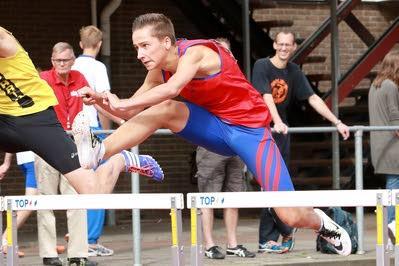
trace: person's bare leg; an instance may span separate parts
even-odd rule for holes
[[[150,136],[158,129],[163,128],[167,128],[174,132],[180,132],[185,126],[189,116],[189,111],[187,107],[184,103],[172,100],[168,100],[160,104],[151,107],[138,114],[126,122],[121,126],[112,134],[103,141],[105,148],[105,154],[103,158],[107,158],[122,151],[122,150],[129,149],[141,143]]]
[[[227,235],[227,247],[230,248],[235,248],[237,245],[237,229],[238,219],[239,213],[237,208],[225,208],[227,209],[223,209],[224,215],[224,221],[226,229]]]
[[[321,227],[321,219],[317,213],[311,208],[295,207],[297,208],[274,208],[275,212],[282,222],[292,227],[297,228],[305,228],[312,229],[318,231]]]
[[[120,127],[112,134],[104,140],[105,152],[104,159],[109,158],[107,162],[98,167],[96,171],[80,168],[64,175],[76,190],[79,193],[110,193],[113,189],[120,172],[124,170],[125,164],[123,156],[119,153],[123,150],[129,149],[134,146],[138,145],[160,128],[167,128],[176,132],[182,130],[185,126],[187,122],[189,114],[189,110],[184,103],[172,100],[169,100],[145,110],[129,120]],[[115,157],[110,156],[115,155]]]
[[[64,175],[79,194],[94,194],[111,193],[115,185],[121,171],[125,170],[125,162],[124,158],[122,154],[117,154],[108,159],[104,164],[100,165],[94,172],[92,169],[86,169],[80,168],[73,171]]]
[[[204,241],[205,249],[209,249],[210,247],[215,246],[212,235],[213,228],[214,214],[213,209],[201,209],[202,214],[201,216],[203,231]]]
[[[17,228],[19,229],[25,222],[32,212],[33,211],[27,210],[29,211],[18,211],[17,214]],[[25,195],[27,196],[31,196],[38,195],[38,191],[37,188],[35,188],[27,187],[25,190]],[[3,232],[6,233],[6,232],[7,231]]]
[[[322,211],[320,209],[304,208],[275,208],[276,213],[280,220],[292,227],[297,228],[308,228],[317,231],[320,236],[330,243],[338,254],[346,256],[351,254],[352,248],[351,240],[349,234],[339,225],[335,222]]]
[[[31,210],[26,210],[28,211],[18,211],[17,214],[17,229],[19,229],[25,222],[32,212]],[[38,195],[38,191],[37,188],[33,188],[27,187],[25,191],[25,195],[27,196],[31,196]],[[3,248],[5,247],[6,249],[7,233],[7,229],[6,229],[3,234],[2,238]]]

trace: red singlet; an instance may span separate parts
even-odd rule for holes
[[[194,78],[184,87],[180,94],[185,99],[206,109],[226,122],[231,124],[244,126],[254,128],[264,127],[269,125],[271,118],[269,111],[262,97],[259,93],[247,80],[241,71],[236,61],[231,52],[223,47],[217,42],[213,40],[179,40],[176,44],[178,48],[179,57],[185,54],[186,49],[194,45],[202,45],[210,48],[219,54],[221,62],[221,72],[202,78]],[[170,72],[162,71],[165,82],[174,74]]]

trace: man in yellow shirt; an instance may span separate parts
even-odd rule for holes
[[[126,151],[115,155],[95,170],[82,168],[80,165],[76,146],[72,140],[66,133],[58,121],[52,106],[57,105],[57,100],[52,90],[44,80],[40,79],[39,75],[27,53],[10,32],[0,26],[0,150],[13,153],[20,151],[32,150],[65,176],[78,193],[111,193],[121,171],[132,171],[149,176],[159,181],[163,180],[163,171],[152,157],[144,155],[136,155]]]

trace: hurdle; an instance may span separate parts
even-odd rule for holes
[[[182,216],[181,211],[184,207],[184,201],[183,194],[179,193],[144,193],[142,194],[90,194],[68,195],[23,196],[7,196],[2,198],[2,210],[7,210],[7,266],[18,266],[18,247],[16,221],[16,211],[23,210],[58,210],[81,209],[170,209],[172,243],[171,247],[172,265],[180,266],[184,265],[183,248],[181,239],[182,231]]]
[[[393,201],[393,195],[392,190],[324,190],[320,191],[299,191],[253,192],[229,192],[207,193],[187,193],[187,206],[190,210],[191,230],[191,254],[190,259],[191,265],[199,266],[203,266],[203,253],[200,208],[255,208],[278,207],[361,207],[376,207],[377,211],[377,233],[376,256],[376,266],[385,266],[389,265],[389,257],[387,252],[387,206],[391,206]],[[399,244],[395,245],[395,256],[399,256]],[[394,195],[399,199],[399,190]],[[397,218],[396,228],[399,227]],[[399,201],[396,206],[399,210]],[[399,263],[399,259],[395,261]]]
[[[0,214],[1,212],[0,219],[0,234],[2,237],[3,233],[3,212],[5,211],[3,201],[4,200],[3,197],[0,197]],[[3,266],[4,264],[4,255],[1,249],[0,254],[0,266]],[[2,242],[1,245],[2,247]]]
[[[394,256],[395,262],[395,266],[398,266],[399,264],[399,238],[398,234],[399,226],[399,190],[395,190],[397,189],[393,190],[392,191],[392,205],[396,206],[395,207],[395,223],[396,221],[395,228],[395,233],[396,231],[395,238]]]

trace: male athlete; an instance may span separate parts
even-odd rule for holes
[[[89,127],[80,122],[85,120],[84,115],[78,115],[75,119],[74,132],[82,165],[93,167],[101,160],[142,142],[160,128],[167,128],[193,143],[220,154],[229,156],[238,155],[255,175],[262,188],[267,191],[294,191],[290,176],[271,135],[269,124],[271,120],[270,113],[261,96],[245,78],[231,53],[214,40],[175,40],[173,24],[164,14],[149,13],[137,17],[133,23],[132,32],[133,45],[137,51],[137,57],[149,71],[143,84],[131,98],[121,100],[114,94],[99,95],[88,87],[79,91],[87,104],[95,103],[118,116],[129,120],[101,143],[92,148]],[[307,208],[275,208],[276,212],[281,220],[292,227],[313,229],[328,241],[333,244],[338,254],[349,255],[351,251],[351,241],[346,231],[334,222],[319,209]],[[179,95],[185,98],[184,102],[170,100]]]

